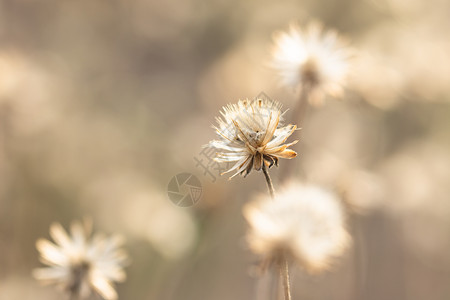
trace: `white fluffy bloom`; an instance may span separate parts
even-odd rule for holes
[[[270,167],[274,165],[278,165],[278,158],[295,158],[296,152],[287,148],[297,142],[283,144],[296,128],[294,125],[281,126],[282,116],[280,103],[269,99],[257,99],[255,100],[244,100],[240,101],[236,104],[231,104],[223,108],[222,118],[217,118],[218,127],[214,127],[221,140],[214,140],[209,143],[209,146],[218,150],[215,160],[219,162],[233,162],[234,165],[225,173],[234,171],[235,173],[231,178],[238,174],[242,174],[246,176],[252,169],[260,170],[264,163],[266,167]]]
[[[289,31],[277,33],[274,38],[274,46],[272,52],[272,59],[270,65],[279,72],[282,83],[288,86],[297,87],[301,89],[309,89],[311,93],[310,101],[317,104],[321,103],[324,95],[327,94],[337,97],[342,94],[349,71],[349,59],[352,55],[352,51],[346,44],[336,31],[332,30],[325,31],[320,23],[312,22],[302,30],[295,24],[291,24]]]
[[[49,267],[43,268],[35,269],[33,273],[34,277],[46,284],[53,284],[62,288],[72,295],[85,299],[93,292],[97,293],[103,298],[108,300],[113,299],[117,299],[117,294],[113,286],[113,282],[117,282],[124,281],[126,276],[123,270],[123,267],[127,259],[127,255],[118,248],[121,244],[121,239],[117,236],[108,238],[98,235],[91,237],[91,226],[86,223],[82,224],[78,222],[73,222],[71,228],[71,236],[69,236],[59,223],[52,224],[50,228],[50,234],[55,243],[49,241],[44,239],[39,239],[36,244],[37,248],[40,253],[40,260]]]
[[[244,207],[244,215],[250,226],[249,232],[247,237],[251,250],[262,257],[267,262],[277,260],[281,255],[285,254],[310,271],[319,271],[325,269],[329,264],[332,258],[341,255],[348,245],[350,238],[344,226],[345,220],[344,212],[339,200],[331,193],[314,186],[304,185],[297,183],[291,183],[273,199],[265,194]]]

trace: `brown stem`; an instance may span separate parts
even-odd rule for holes
[[[268,188],[270,194],[272,199],[274,199],[275,195],[274,194],[274,189],[272,181],[270,177],[266,166],[264,162],[263,163],[262,170],[264,174]]]
[[[291,300],[290,288],[289,279],[289,274],[288,263],[286,258],[284,254],[283,254],[278,264],[279,264],[280,277],[282,282],[283,287],[284,299],[287,300]],[[268,188],[270,194],[272,199],[276,198],[275,197],[273,184],[269,174],[267,168],[263,162],[262,170],[265,177]]]
[[[290,286],[289,277],[289,268],[287,259],[285,255],[283,254],[281,259],[279,262],[280,277],[282,282],[284,298],[286,300],[291,300]]]

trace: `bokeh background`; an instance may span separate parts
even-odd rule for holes
[[[223,105],[245,98],[252,98],[262,92],[283,103],[286,109],[295,105],[297,94],[278,85],[277,77],[267,66],[273,31],[286,29],[292,19],[302,24],[317,19],[346,36],[358,53],[354,60],[354,75],[342,100],[328,99],[323,107],[311,108],[303,121],[299,157],[294,161],[282,161],[280,167],[272,172],[276,186],[284,164],[296,163],[296,177],[324,186],[340,194],[348,210],[348,228],[353,237],[353,246],[327,273],[312,277],[299,268],[293,270],[293,299],[378,300],[450,300],[450,47],[450,2],[445,0],[422,1],[418,0],[262,1],[215,0],[211,1],[96,0],[64,1],[36,0],[1,0],[0,5],[0,299],[62,299],[62,294],[51,287],[43,287],[31,277],[31,270],[40,266],[34,241],[41,237],[48,238],[48,225],[57,220],[67,228],[71,221],[88,216],[94,220],[96,230],[110,234],[119,233],[127,238],[126,248],[132,260],[125,283],[118,285],[120,299],[225,299],[270,299],[275,285],[270,273],[259,279],[252,270],[258,261],[246,248],[244,239],[246,227],[240,208],[256,194],[267,190],[260,172],[228,181],[224,178],[214,178],[197,165],[194,158],[201,158],[202,146],[215,136],[211,125]],[[192,208],[178,208],[167,198],[166,189],[170,178],[180,172],[195,173],[204,185],[202,199]]]

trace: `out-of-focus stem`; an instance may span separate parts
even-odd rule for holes
[[[284,300],[291,300],[290,288],[288,263],[286,258],[284,254],[283,254],[278,263],[279,266],[280,276],[282,283],[283,288]],[[270,194],[272,199],[275,200],[274,187],[266,166],[265,167],[265,163],[263,163],[262,170],[264,174],[268,188]]]
[[[284,254],[279,262],[280,277],[282,281],[283,290],[284,298],[286,300],[291,300],[290,286],[289,277],[289,268],[287,259]]]

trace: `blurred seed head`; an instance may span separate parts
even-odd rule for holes
[[[349,245],[350,237],[345,228],[345,219],[343,207],[335,195],[316,186],[306,185],[296,182],[291,182],[273,199],[266,195],[262,195],[244,207],[244,215],[250,226],[247,238],[251,250],[262,257],[266,263],[276,261],[283,253],[311,272],[318,272],[328,268],[333,258],[340,256]]]
[[[311,95],[310,100],[312,104],[321,104],[325,95],[330,95],[334,97],[340,97],[345,86],[350,67],[349,60],[352,55],[352,50],[347,46],[347,42],[333,30],[325,30],[322,24],[315,22],[311,22],[302,29],[297,24],[293,23],[290,26],[289,31],[276,33],[274,37],[274,43],[270,65],[274,69],[279,73],[281,83],[291,87],[310,90]]]
[[[290,159],[296,157],[296,152],[286,148],[298,142],[283,144],[296,128],[296,125],[289,125],[282,127],[282,123],[281,103],[268,99],[256,99],[254,100],[241,100],[236,104],[231,104],[224,107],[221,113],[223,118],[217,118],[218,127],[214,126],[221,140],[214,140],[209,143],[209,147],[215,148],[219,151],[215,159],[218,162],[233,162],[234,164],[226,173],[234,171],[236,173],[229,178],[231,178],[239,174],[246,176],[254,169],[258,171],[262,168],[263,162],[267,167],[278,166],[278,158],[285,158]]]
[[[120,249],[123,240],[117,236],[108,237],[98,234],[91,237],[91,224],[87,222],[83,223],[77,222],[73,222],[71,226],[71,236],[66,232],[59,223],[52,224],[50,228],[50,234],[55,243],[42,239],[37,240],[36,246],[40,254],[40,259],[42,263],[48,265],[48,267],[35,269],[33,273],[34,277],[45,284],[52,284],[62,288],[72,295],[76,295],[84,299],[94,292],[98,294],[105,300],[116,299],[118,297],[113,285],[114,282],[121,282],[125,280],[126,276],[123,268],[128,258],[125,252]]]

